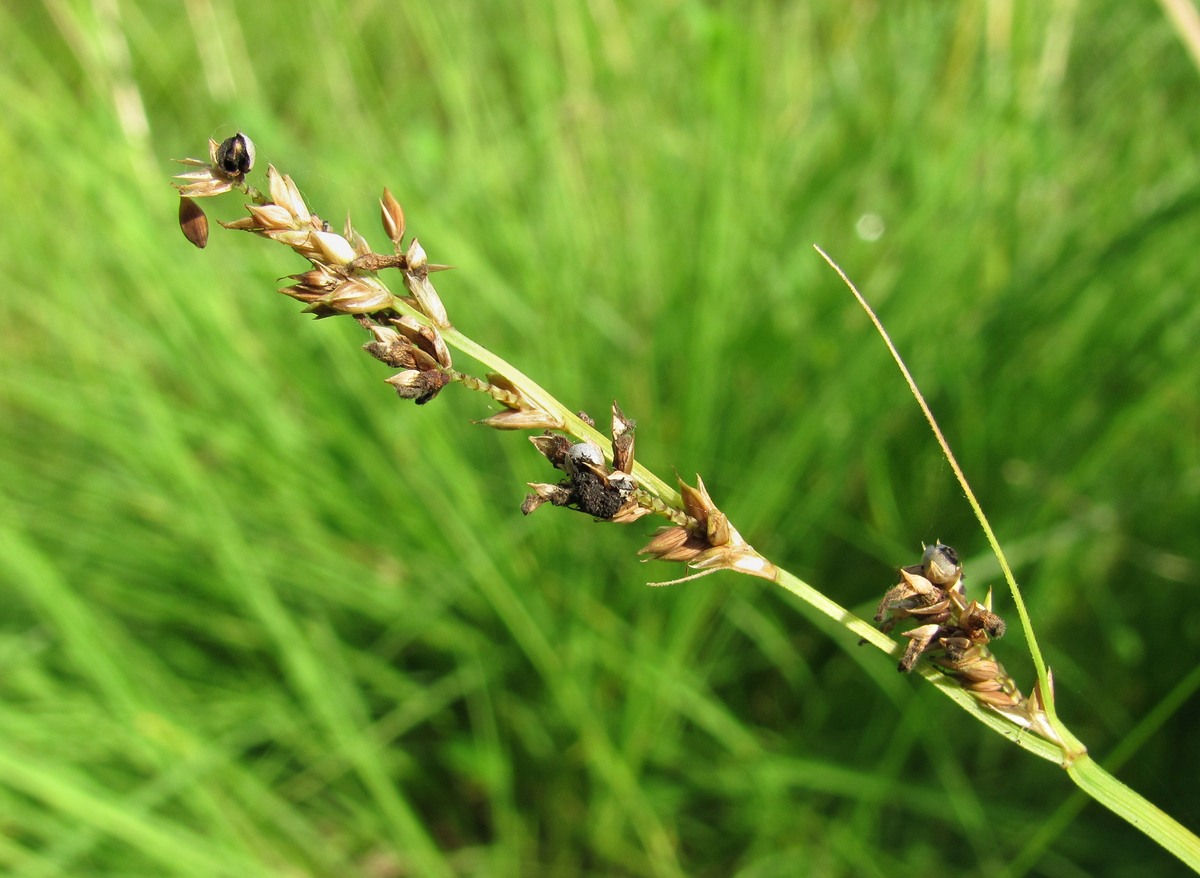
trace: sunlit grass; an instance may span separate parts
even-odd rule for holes
[[[1157,727],[1119,774],[1186,822],[1197,768],[1187,708],[1153,714],[1194,661],[1200,476],[1195,228],[1196,73],[1157,11],[1114,2],[1077,16],[1063,3],[1004,18],[1000,7],[715,9],[696,4],[581,12],[538,7],[484,17],[473,3],[289,10],[244,5],[196,4],[188,15],[119,7],[150,134],[138,141],[113,107],[120,78],[82,5],[0,11],[7,121],[0,132],[6,290],[0,297],[0,569],[8,606],[0,636],[0,802],[7,820],[0,860],[12,875],[889,874],[944,868],[948,850],[964,870],[993,875],[1015,860],[1046,874],[1144,874],[1176,868],[1167,855],[1092,808],[1047,838],[1037,828],[1073,791],[1055,769],[1004,746],[876,654],[829,637],[772,590],[728,577],[657,591],[632,554],[646,535],[565,516],[519,516],[524,483],[549,476],[524,440],[464,427],[484,412],[454,388],[420,411],[397,403],[351,325],[302,321],[273,279],[300,269],[241,236],[218,235],[201,255],[177,233],[168,162],[240,127],[300,180],[315,209],[334,220],[348,209],[373,240],[377,192],[391,186],[431,258],[458,267],[437,281],[456,322],[565,400],[600,415],[615,396],[639,423],[638,456],[658,472],[697,472],[753,545],[851,607],[873,608],[898,566],[938,536],[961,549],[972,588],[999,581],[982,536],[869,325],[809,246],[819,241],[872,297],[934,406],[1022,579],[1066,719],[1101,759],[1150,714]],[[1033,681],[1015,633],[996,650],[1026,687]],[[884,224],[875,242],[855,232],[866,213]]]

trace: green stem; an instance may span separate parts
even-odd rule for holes
[[[472,375],[453,369],[447,369],[446,373],[453,380],[472,390],[484,393],[505,406],[514,407],[520,404],[520,397],[516,394],[494,385],[489,382]]]
[[[1082,791],[1155,841],[1166,850],[1176,856],[1195,872],[1200,873],[1200,839],[1177,821],[1110,774],[1084,753],[1067,766],[1067,773]]]

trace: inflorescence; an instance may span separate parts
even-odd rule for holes
[[[572,508],[601,521],[628,523],[650,514],[670,520],[640,552],[650,559],[683,562],[697,572],[687,579],[726,569],[774,580],[777,570],[742,538],[715,505],[698,477],[695,489],[681,481],[679,496],[665,496],[639,481],[634,468],[634,422],[613,402],[612,447],[608,455],[585,434],[595,423],[585,415],[572,416],[540,402],[545,392],[493,371],[480,377],[455,370],[446,335],[455,332],[443,302],[428,277],[449,266],[429,264],[425,251],[415,237],[405,246],[405,217],[397,200],[385,189],[380,203],[382,227],[394,246],[391,254],[376,253],[348,219],[341,234],[308,208],[293,179],[268,165],[266,194],[246,183],[257,153],[251,139],[241,132],[221,142],[209,140],[209,161],[191,158],[179,161],[193,169],[178,176],[180,229],[200,249],[208,245],[208,219],[195,200],[238,190],[249,198],[247,217],[220,225],[283,243],[309,262],[309,270],[288,277],[295,282],[279,291],[305,304],[305,311],[319,318],[350,315],[373,337],[363,349],[398,372],[386,379],[400,397],[424,406],[453,382],[490,396],[503,409],[476,423],[501,430],[542,430],[530,440],[565,477],[556,484],[533,484],[521,508],[527,515],[543,504]],[[389,268],[400,272],[407,295],[395,295],[378,275]]]
[[[976,700],[1053,740],[1055,736],[1046,719],[1039,690],[1032,700],[1022,695],[1013,679],[988,649],[989,640],[1005,635],[1005,621],[992,610],[992,596],[990,588],[983,602],[966,600],[961,563],[954,549],[939,542],[926,548],[919,564],[900,568],[900,582],[887,591],[879,605],[874,619],[885,633],[889,633],[899,621],[912,620],[922,623],[902,634],[910,641],[897,666],[903,674],[912,671],[920,657],[927,656],[933,666],[956,679]]]
[[[497,429],[542,431],[530,441],[564,477],[555,483],[532,483],[521,508],[526,515],[545,504],[574,509],[600,521],[627,523],[652,514],[669,520],[638,553],[650,559],[684,563],[695,572],[663,586],[727,569],[775,581],[779,570],[746,542],[712,500],[698,475],[695,488],[679,480],[679,495],[671,496],[638,479],[634,464],[634,422],[613,402],[610,450],[594,443],[593,419],[544,402],[546,393],[530,382],[493,371],[480,377],[455,370],[446,335],[460,339],[429,276],[449,266],[431,264],[416,237],[405,246],[405,217],[397,200],[385,188],[380,202],[382,227],[393,245],[393,253],[376,253],[348,219],[341,234],[308,208],[292,178],[268,165],[266,194],[246,183],[257,156],[253,142],[241,132],[221,142],[209,140],[209,161],[190,158],[178,161],[192,169],[178,176],[180,228],[194,246],[206,247],[210,225],[196,199],[237,191],[248,197],[248,217],[220,225],[283,243],[310,263],[308,270],[288,277],[295,282],[279,291],[305,304],[304,311],[320,318],[351,315],[372,337],[363,350],[398,372],[385,379],[401,397],[423,406],[454,382],[488,396],[503,408],[476,423]],[[965,600],[961,566],[953,549],[939,543],[926,549],[921,564],[900,568],[901,581],[886,593],[875,617],[885,633],[906,618],[923,623],[903,634],[910,642],[899,663],[900,671],[910,672],[922,656],[954,678],[979,701],[1053,740],[1037,693],[1027,700],[986,647],[991,638],[1003,636],[1005,624],[990,608],[990,594],[983,604]],[[389,269],[399,271],[407,294],[395,295],[378,274]]]

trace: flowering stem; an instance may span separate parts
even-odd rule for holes
[[[898,643],[885,634],[898,619],[911,618],[926,623],[904,633],[911,639],[899,667],[907,672],[927,649],[932,660],[915,665],[919,673],[981,722],[1039,757],[1060,762],[1079,787],[1200,872],[1200,839],[1097,766],[1055,714],[1051,682],[1019,590],[999,543],[923,396],[876,315],[844,273],[818,246],[817,251],[837,271],[877,327],[926,417],[1002,566],[1037,670],[1038,684],[1031,699],[1025,699],[986,646],[989,638],[1003,635],[1003,622],[991,612],[990,600],[967,602],[961,587],[961,566],[952,550],[940,544],[928,549],[923,564],[900,569],[901,582],[887,593],[876,617],[884,630],[868,624],[805,582],[759,555],[716,507],[699,477],[695,488],[680,481],[679,492],[633,459],[633,424],[614,403],[611,446],[598,429],[516,368],[454,327],[428,277],[435,270],[414,238],[403,253],[404,217],[396,200],[385,190],[381,205],[384,227],[395,248],[395,255],[375,254],[347,220],[344,237],[310,212],[293,180],[269,168],[269,197],[244,181],[255,159],[253,144],[241,133],[220,144],[210,140],[210,162],[188,158],[182,163],[200,169],[180,175],[181,229],[197,247],[207,244],[207,219],[189,200],[237,190],[253,202],[249,217],[223,226],[251,232],[286,244],[313,266],[285,291],[320,316],[354,315],[376,339],[365,347],[377,358],[404,371],[387,379],[402,397],[426,404],[451,380],[487,394],[507,408],[483,423],[500,428],[545,430],[532,442],[567,478],[556,484],[538,484],[521,509],[527,513],[544,504],[572,507],[602,520],[631,521],[650,511],[671,520],[673,526],[661,529],[642,553],[700,571],[684,580],[723,570],[746,573],[778,584],[856,637],[889,654],[899,653]],[[454,348],[489,369],[487,381],[455,370],[447,348]],[[395,296],[377,276],[382,269],[400,269],[410,296]]]

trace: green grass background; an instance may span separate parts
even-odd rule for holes
[[[519,515],[525,483],[554,475],[523,438],[470,426],[484,402],[454,387],[422,410],[396,400],[351,321],[308,322],[274,287],[305,265],[283,248],[217,228],[203,253],[179,235],[169,162],[243,128],[335,226],[349,210],[379,248],[375,199],[389,185],[433,260],[458,267],[434,278],[455,322],[571,405],[602,416],[614,396],[639,423],[638,457],[662,475],[700,473],[744,535],[767,555],[865,616],[924,541],[942,538],[964,554],[971,587],[999,582],[997,565],[886,352],[812,243],[824,245],[875,303],[927,394],[1013,561],[1058,685],[1061,713],[1101,762],[1191,828],[1200,829],[1196,736],[1200,638],[1200,261],[1200,73],[1153,2],[491,3],[47,1],[3,5],[0,148],[0,589],[0,870],[15,876],[615,876],[1170,875],[1183,869],[1171,856],[1076,792],[1062,772],[1001,740],[888,659],[823,624],[783,591],[727,574],[665,590],[642,585],[681,571],[634,560],[652,526],[608,527],[552,509]],[[1033,675],[1015,624],[998,653],[1027,688]],[[241,214],[231,196],[204,205],[216,219]]]

